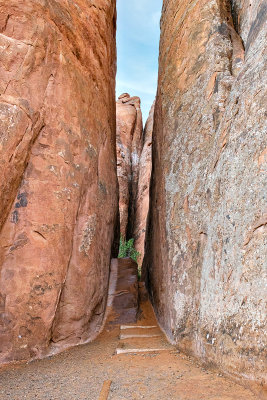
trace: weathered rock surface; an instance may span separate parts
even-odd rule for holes
[[[117,209],[116,153],[115,144],[115,72],[116,68],[115,47],[115,0],[66,1],[0,0],[0,40],[1,44],[0,85],[0,170],[0,361],[25,360],[43,356],[51,351],[51,345],[61,348],[70,344],[78,344],[91,339],[98,331],[102,321],[106,303],[110,259]]]
[[[267,214],[266,191],[267,186],[266,85],[266,34],[267,30],[266,13],[267,7],[264,1],[232,0],[234,25],[232,21],[230,1],[205,0],[189,2],[177,0],[165,0],[163,4],[159,68],[159,84],[155,110],[155,123],[153,135],[153,159],[151,215],[147,251],[148,276],[150,280],[150,292],[159,321],[171,340],[208,363],[214,363],[233,376],[266,384],[266,275],[267,245]]]
[[[134,232],[133,236],[135,240],[134,244],[136,249],[140,255],[138,259],[138,263],[141,267],[143,261],[144,255],[144,249],[146,232],[147,220],[149,208],[149,194],[150,182],[152,166],[152,136],[153,128],[154,110],[155,102],[152,106],[144,129],[143,146],[139,163],[138,186],[136,201],[136,206],[134,220]]]
[[[143,134],[142,113],[140,107],[140,98],[136,96],[132,97],[129,94],[125,93],[118,97],[116,105],[116,124],[117,158],[117,172],[119,184],[119,199],[120,221],[120,230],[123,237],[132,236],[134,221],[138,184],[139,162],[143,144]]]
[[[111,265],[109,299],[109,306],[110,308],[108,314],[110,314],[109,319],[109,324],[122,324],[135,323],[137,320],[139,301],[138,300],[138,265],[130,258],[121,258],[119,259],[112,259]]]

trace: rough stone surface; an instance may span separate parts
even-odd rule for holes
[[[108,306],[109,304],[109,309],[108,313],[109,317],[109,324],[122,324],[135,323],[137,319],[139,303],[138,298],[138,265],[130,258],[121,258],[119,259],[112,259],[111,266],[110,281]]]
[[[55,357],[1,370],[0,377],[0,400],[34,400],[96,400],[107,399],[102,390],[105,382],[112,382],[107,400],[197,400],[259,400],[259,397],[253,394],[246,388],[240,386],[214,371],[202,368],[195,360],[179,352],[169,344],[163,334],[159,329],[150,305],[147,301],[143,300],[140,305],[137,324],[130,324],[131,329],[120,329],[120,324],[114,324],[113,315],[109,316],[102,334],[94,341],[85,345],[70,349]],[[152,352],[142,352],[116,355],[116,349],[126,350],[133,349],[164,348],[164,351]],[[147,334],[157,333],[157,337],[149,337],[121,339],[124,333]],[[147,330],[146,326],[157,326]]]
[[[234,25],[232,19],[230,1],[202,0],[198,1],[164,0],[163,5],[159,67],[159,84],[155,110],[155,120],[153,149],[152,198],[147,253],[147,275],[150,280],[150,293],[160,323],[171,340],[208,363],[214,363],[233,376],[264,384],[266,380],[266,297],[267,223],[266,189],[267,185],[266,84],[266,45],[267,41],[266,2],[259,0],[252,1],[232,0]]]
[[[1,53],[0,74],[0,166],[1,170],[0,187],[0,361],[25,360],[40,357],[69,345],[89,341],[97,332],[102,322],[106,301],[111,252],[117,209],[117,190],[115,136],[115,31],[116,25],[115,0],[40,1],[32,0],[0,0],[0,49]]]
[[[143,261],[144,253],[145,238],[146,234],[147,219],[149,208],[149,194],[150,182],[152,166],[152,134],[153,130],[154,108],[155,104],[153,104],[150,111],[144,130],[143,145],[139,164],[138,187],[136,202],[136,206],[134,220],[134,232],[133,236],[135,240],[134,244],[136,249],[140,255],[138,259],[138,263],[141,267]]]
[[[129,94],[125,93],[118,97],[116,105],[116,124],[117,160],[117,172],[119,184],[119,199],[120,221],[120,230],[123,237],[132,237],[134,222],[138,184],[139,163],[143,142],[143,134],[142,113],[140,107],[140,98],[135,96],[131,98]]]

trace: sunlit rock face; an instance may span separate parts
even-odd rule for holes
[[[153,136],[153,168],[151,188],[151,212],[146,259],[148,281],[151,297],[160,323],[171,340],[208,363],[213,363],[233,376],[266,383],[266,302],[267,214],[266,192],[267,182],[266,89],[266,4],[260,0],[250,1],[232,0],[232,9],[229,1],[202,0],[190,2],[178,0],[165,0],[163,4],[159,66],[159,84],[155,110],[155,122]]]
[[[67,1],[0,0],[1,79],[0,84],[0,165],[1,169],[0,190],[0,361],[25,360],[40,357],[73,344],[83,343],[93,338],[100,328],[105,310],[111,252],[118,203],[116,169],[115,126],[115,72],[116,68],[115,41],[116,18],[115,13],[115,0]]]
[[[149,116],[146,122],[144,130],[143,141],[143,146],[140,158],[139,166],[138,183],[138,189],[137,193],[135,214],[134,221],[134,232],[133,236],[135,240],[135,247],[139,254],[138,260],[138,264],[142,266],[144,255],[144,249],[146,232],[147,220],[149,209],[149,193],[150,183],[152,164],[152,134],[153,130],[154,108],[155,104],[153,104],[150,111]]]
[[[116,103],[116,132],[117,154],[117,170],[119,186],[119,199],[120,221],[120,229],[122,237],[132,237],[133,233],[137,194],[138,188],[139,162],[143,144],[143,134],[142,113],[140,107],[140,98],[136,96],[132,97],[127,93],[123,93],[118,99]]]

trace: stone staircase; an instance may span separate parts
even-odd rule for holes
[[[165,337],[157,325],[144,326],[137,324],[136,325],[126,326],[122,325],[120,328],[120,340],[118,348],[116,350],[116,354],[145,353],[150,353],[157,352],[166,351],[172,350],[172,346],[168,343]]]
[[[120,329],[119,344],[116,350],[116,355],[124,354],[151,353],[174,350],[173,348],[167,341],[165,336],[160,329],[158,325],[152,308],[147,295],[144,283],[138,281],[137,264],[132,260],[128,258],[124,259],[113,259],[111,265],[111,272],[109,298],[108,304],[110,309],[109,312],[108,325],[119,325]]]

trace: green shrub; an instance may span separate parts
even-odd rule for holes
[[[133,259],[137,264],[138,262],[138,258],[140,255],[140,254],[134,247],[134,239],[131,239],[127,241],[123,236],[121,236],[120,241],[120,245],[118,258],[125,258],[129,257]]]

